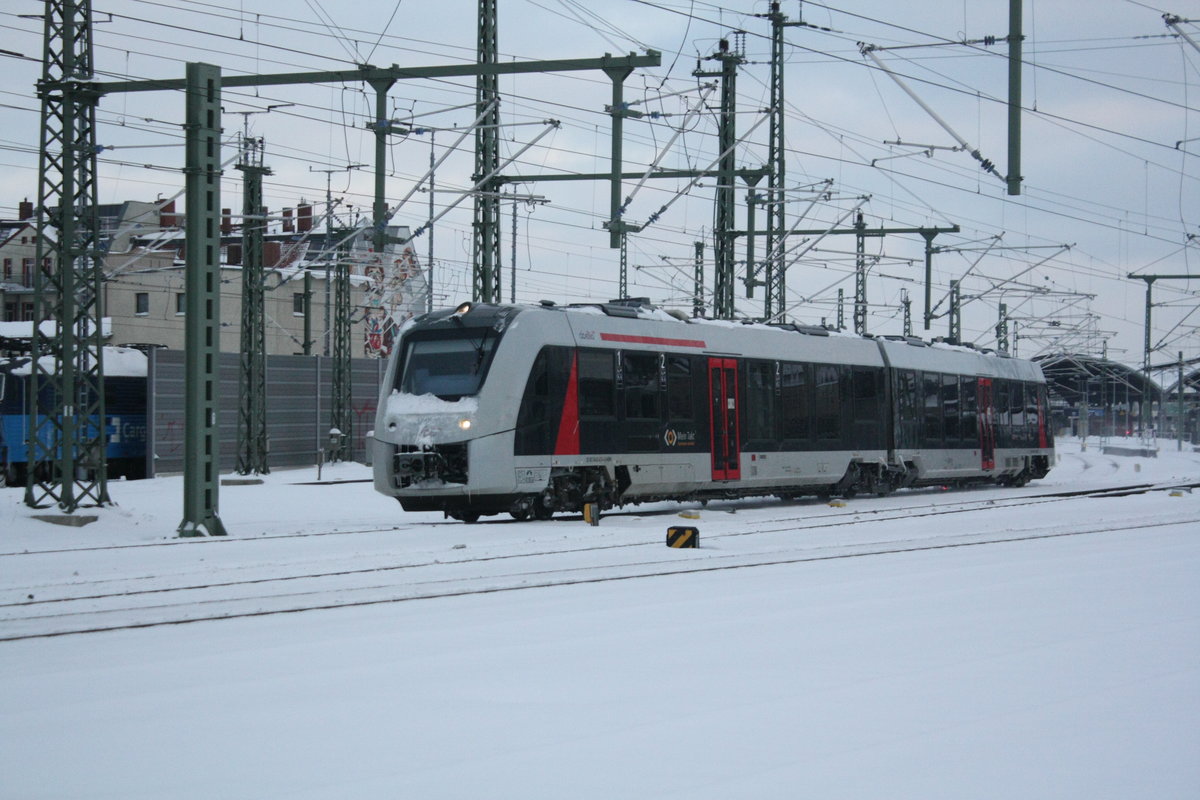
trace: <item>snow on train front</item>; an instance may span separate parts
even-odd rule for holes
[[[520,316],[530,309],[509,306],[463,303],[455,309],[432,312],[412,321],[401,332],[381,388],[372,443],[375,487],[380,493],[396,497],[407,511],[441,511],[458,520],[475,521],[480,515],[506,512],[520,495],[534,487],[518,486],[519,477],[514,467],[513,444],[519,401],[536,349],[523,340],[534,337],[545,339],[544,325],[519,326]]]

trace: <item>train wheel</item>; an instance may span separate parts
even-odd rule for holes
[[[509,512],[513,519],[519,521],[524,521],[528,519],[530,515],[530,508],[528,504],[520,502],[513,504],[509,511]]]
[[[463,522],[467,524],[472,524],[477,523],[480,517],[480,513],[476,511],[464,511],[462,512],[454,512],[450,514],[452,518]]]
[[[543,495],[539,494],[532,502],[532,513],[535,519],[543,521],[551,519],[554,513],[554,509],[547,503]]]

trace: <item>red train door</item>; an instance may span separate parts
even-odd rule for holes
[[[978,378],[977,383],[978,417],[979,437],[981,453],[981,468],[987,470],[994,469],[995,465],[994,455],[995,445],[995,414],[993,398],[993,381],[989,378]]]
[[[738,393],[736,360],[727,358],[710,358],[708,366],[709,376],[710,416],[710,435],[712,458],[712,480],[717,481],[736,480],[740,479],[740,444],[738,424]]]

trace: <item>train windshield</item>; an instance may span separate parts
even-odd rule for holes
[[[420,334],[408,338],[404,345],[403,360],[396,386],[401,392],[417,395],[432,394],[444,400],[453,400],[477,394],[486,376],[498,336],[490,327],[449,332],[444,330],[436,335]]]

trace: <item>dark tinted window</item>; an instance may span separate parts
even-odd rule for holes
[[[962,441],[967,444],[977,443],[978,439],[977,412],[977,396],[978,392],[976,379],[964,377],[961,383],[961,431]]]
[[[947,445],[955,445],[960,437],[959,388],[957,375],[942,375],[942,397],[944,434]]]
[[[934,373],[923,374],[923,389],[924,419],[923,440],[926,447],[941,446],[942,438],[941,377]]]
[[[752,440],[775,440],[774,424],[775,416],[775,371],[776,367],[774,362],[749,362],[747,369],[747,383],[745,400],[747,425],[745,439]]]
[[[828,440],[841,438],[840,421],[841,417],[838,367],[833,365],[816,365],[815,370],[815,410],[816,432],[818,438]]]
[[[811,436],[810,382],[808,366],[802,364],[792,364],[786,363],[781,365],[781,412],[783,428],[782,435],[785,440],[808,440]]]
[[[580,414],[590,416],[615,416],[615,404],[614,397],[615,389],[613,352],[581,351],[579,355],[579,398]]]
[[[668,412],[671,420],[691,420],[694,416],[692,369],[691,360],[685,357],[672,356],[667,359],[668,376]]]
[[[633,353],[624,353],[622,357],[622,377],[625,394],[625,414],[627,419],[659,419],[658,393],[659,377],[659,358],[658,354]]]
[[[852,376],[852,387],[855,419],[869,421],[880,421],[879,406],[881,390],[879,384],[880,374],[878,370],[872,369],[854,368]]]
[[[896,398],[900,427],[900,444],[907,447],[916,446],[919,438],[921,422],[921,399],[916,371],[906,370],[896,372]]]
[[[490,329],[477,329],[445,335],[422,337],[412,337],[406,340],[402,370],[396,385],[402,392],[417,395],[432,394],[444,399],[454,399],[477,394],[485,377],[498,336]]]

